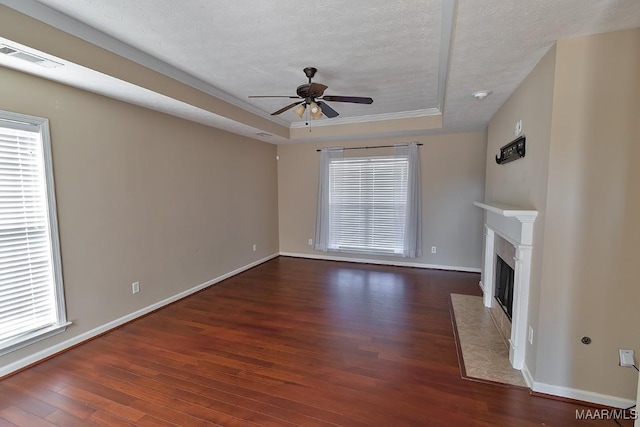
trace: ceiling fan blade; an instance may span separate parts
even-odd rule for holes
[[[275,112],[271,113],[272,116],[278,115],[298,105],[303,103],[305,101],[298,101],[300,102],[296,102],[292,103],[285,107]]]
[[[295,96],[273,96],[263,95],[261,96],[248,96],[248,98],[285,98],[294,99],[298,99],[301,97]]]
[[[318,101],[317,104],[321,109],[324,115],[328,117],[328,118],[332,118],[337,116],[340,114],[330,107],[325,103],[321,101]]]
[[[329,87],[325,85],[320,83],[310,83],[308,91],[308,93],[314,97],[321,97],[326,89]]]
[[[323,97],[324,101],[344,102],[362,104],[373,104],[373,99],[369,97],[364,97],[342,96],[328,95]]]

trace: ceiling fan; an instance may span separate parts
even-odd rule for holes
[[[267,95],[249,96],[249,98],[278,98],[301,99],[303,100],[294,102],[272,113],[273,116],[278,115],[292,108],[297,106],[295,112],[301,119],[308,107],[310,115],[313,119],[317,119],[321,118],[323,114],[330,118],[336,117],[340,114],[323,101],[340,102],[363,104],[373,104],[373,99],[369,97],[341,96],[335,95],[329,95],[323,96],[324,92],[328,87],[320,83],[312,83],[312,79],[318,70],[313,67],[307,67],[303,70],[309,81],[309,83],[298,86],[296,92],[298,96],[280,96],[276,95],[272,96]]]

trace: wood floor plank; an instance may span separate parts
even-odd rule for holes
[[[15,424],[7,420],[0,415],[0,427],[17,427],[17,424]]]
[[[37,387],[19,388],[15,386],[9,386],[12,387],[16,387],[15,389],[34,397],[61,411],[65,412],[79,419],[86,419],[95,411],[83,403],[79,401],[49,390],[43,387]]]
[[[0,417],[19,426],[46,427],[55,427],[55,424],[52,423],[41,417],[35,415],[18,407],[14,406],[11,406],[0,412]]]
[[[99,410],[97,410],[90,416],[89,421],[99,426],[108,427],[137,427],[139,422],[145,417],[141,418],[135,422],[130,422],[126,420],[119,417],[116,413]]]
[[[57,426],[64,427],[83,427],[87,426],[94,425],[91,421],[90,423],[86,418],[79,418],[72,415],[64,411],[60,410],[56,410],[48,415],[45,419],[50,422]]]
[[[82,388],[86,386],[87,381],[78,381],[77,385],[69,386],[60,391],[61,394],[73,399],[83,401],[89,406],[96,410],[90,417],[92,418],[98,411],[117,414],[120,419],[121,418],[127,421],[134,422],[143,417],[145,414],[132,408],[125,404],[123,404]],[[131,397],[130,401],[134,400]]]
[[[0,382],[0,426],[100,425],[105,426],[319,426],[327,427],[404,426],[545,426],[602,425],[603,420],[576,420],[575,411],[587,407],[529,395],[527,390],[461,379],[449,307],[449,293],[479,295],[478,274],[299,259],[280,257],[233,277]],[[624,427],[633,425],[628,420],[620,422]]]
[[[0,401],[8,407],[14,407],[25,411],[37,417],[43,418],[55,410],[56,408],[40,400],[18,391],[0,388]]]
[[[193,392],[177,386],[173,383],[165,383],[149,378],[142,377],[110,366],[104,366],[100,376],[89,374],[88,378],[94,381],[105,381],[105,376],[111,377],[108,382],[113,390],[124,391],[137,398],[136,402],[143,401],[153,403],[162,407],[171,407],[180,413],[190,415],[193,419],[208,420],[226,424],[235,423],[245,424],[249,422],[264,425],[289,425],[288,421],[265,415],[261,412],[243,406],[231,404],[223,396],[215,395],[205,396],[198,392]],[[84,363],[77,363],[81,369],[88,366]],[[191,425],[193,421],[182,425]],[[131,406],[135,408],[138,406],[132,403]],[[233,413],[233,417],[226,416]]]

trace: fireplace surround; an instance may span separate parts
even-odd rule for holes
[[[512,318],[511,335],[509,342],[509,359],[513,368],[522,369],[524,365],[528,325],[528,311],[531,262],[533,246],[533,225],[539,211],[526,209],[504,204],[475,202],[474,205],[486,210],[485,225],[485,232],[482,274],[480,285],[484,293],[483,300],[485,306],[489,308],[494,307],[497,303],[495,299],[496,287],[496,260],[497,256],[496,247],[500,237],[510,243],[515,249],[513,271]],[[512,260],[503,260],[510,265]]]

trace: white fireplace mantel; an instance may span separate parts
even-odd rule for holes
[[[512,366],[516,369],[522,369],[524,364],[527,336],[529,292],[533,241],[533,225],[538,215],[538,211],[497,203],[488,203],[474,202],[474,205],[486,210],[485,231],[484,262],[482,272],[482,278],[480,284],[484,293],[483,302],[486,307],[494,307],[495,279],[495,233],[511,243],[515,248],[514,288],[512,322],[509,357]]]
[[[487,211],[487,224],[491,219],[491,224],[510,240],[519,242],[521,244],[532,245],[533,241],[533,224],[538,215],[538,211],[534,210],[527,210],[509,205],[497,203],[486,203],[474,202],[475,205]]]
[[[533,222],[538,215],[538,210],[527,210],[523,209],[510,205],[499,203],[495,203],[489,204],[478,202],[474,202],[474,206],[475,205],[489,211],[498,214],[505,217],[513,217],[517,218],[520,222]]]

